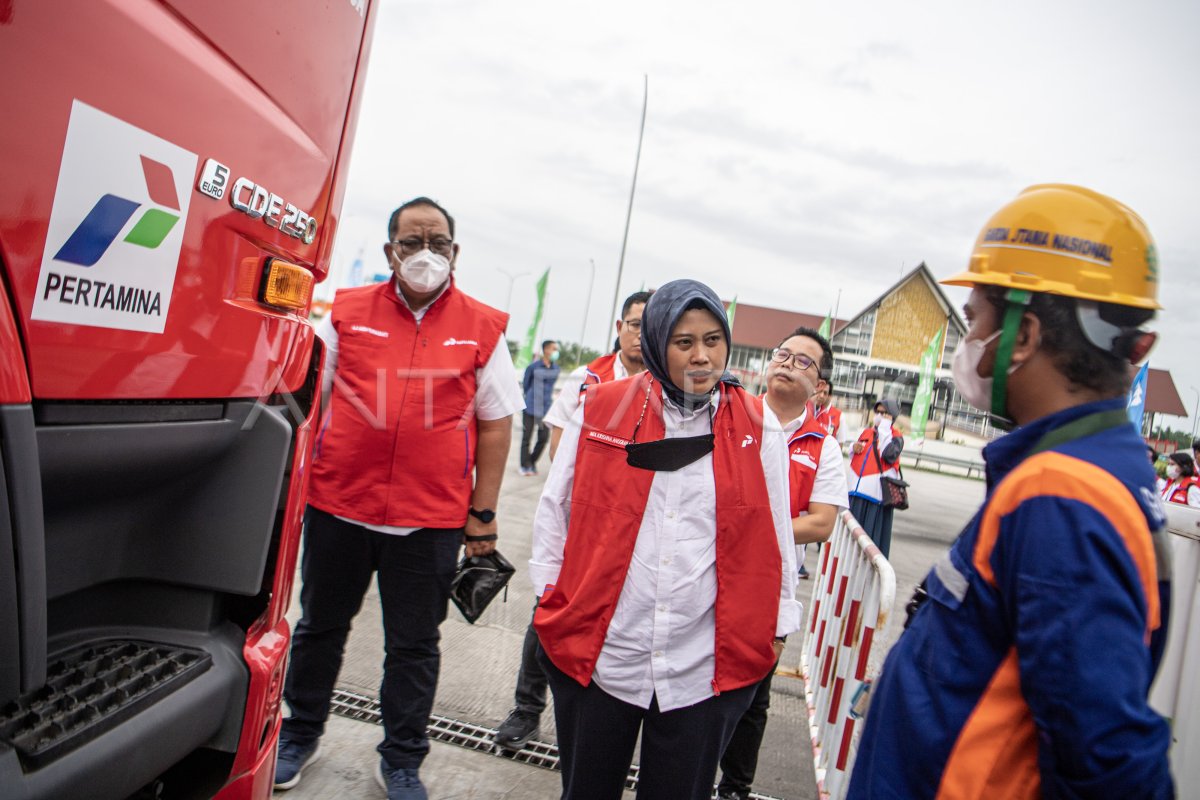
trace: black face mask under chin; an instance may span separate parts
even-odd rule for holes
[[[632,441],[625,446],[627,453],[627,462],[630,466],[651,471],[676,471],[693,463],[713,452],[715,439],[712,430],[713,413],[710,406],[708,416],[711,432],[699,436],[668,438],[656,441],[638,443],[636,438],[649,404],[651,380],[648,384],[642,410],[631,437]]]
[[[711,432],[700,436],[669,438],[657,441],[643,443],[631,442],[625,446],[627,453],[627,463],[636,468],[654,471],[676,471],[691,464],[714,451],[714,436]]]

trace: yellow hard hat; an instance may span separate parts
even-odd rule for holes
[[[1154,242],[1143,220],[1128,207],[1105,195],[1077,186],[1056,184],[1030,186],[992,216],[975,242],[968,270],[940,282],[951,285],[991,285],[1149,309],[1157,309],[1158,267]]]

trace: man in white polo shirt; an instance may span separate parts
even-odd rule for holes
[[[833,369],[833,355],[829,342],[812,328],[798,328],[773,351],[767,374],[767,388],[764,405],[764,436],[768,430],[780,431],[788,440],[792,528],[799,557],[805,544],[824,541],[831,535],[839,509],[848,507],[848,492],[840,447],[823,420],[817,418],[809,399],[823,390],[827,392]],[[717,797],[727,800],[744,800],[749,797],[767,719],[772,671],[760,682],[751,705],[740,720],[720,762],[722,776]]]

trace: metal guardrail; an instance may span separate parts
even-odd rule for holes
[[[885,627],[895,600],[895,575],[891,566],[849,511],[842,511],[827,546],[823,547],[820,567],[813,593],[802,655],[801,671],[805,681],[818,794],[822,798],[840,799],[846,793],[857,747],[857,721],[861,714],[853,707],[861,692],[865,692],[878,668],[871,660],[875,635]]]
[[[901,463],[916,467],[920,467],[923,461],[936,466],[938,472],[942,471],[943,466],[966,470],[967,477],[972,477],[972,472],[978,472],[981,477],[985,474],[985,462],[929,454],[913,451],[903,451],[901,455]]]

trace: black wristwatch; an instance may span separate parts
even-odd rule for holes
[[[491,523],[495,518],[495,511],[491,509],[486,509],[478,510],[472,507],[470,507],[468,513],[472,516],[479,520],[485,524]]]

